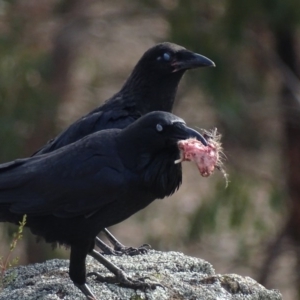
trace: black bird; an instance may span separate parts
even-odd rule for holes
[[[171,112],[172,110],[177,89],[179,82],[186,70],[201,67],[209,67],[214,66],[213,62],[204,56],[194,53],[176,44],[166,42],[157,45],[147,50],[138,62],[131,74],[119,92],[106,101],[103,105],[97,108],[71,125],[59,135],[34,154],[37,155],[50,152],[80,139],[94,132],[111,128],[124,128],[133,122],[141,116],[152,111],[162,111]],[[126,252],[129,249],[128,253],[139,253],[138,249],[128,248],[119,243],[105,228],[104,232],[112,243],[116,251],[111,249],[98,238],[96,242],[97,246],[101,248],[104,253],[109,254],[114,254]],[[146,251],[144,247],[140,247],[140,252]]]
[[[95,298],[86,283],[85,258],[89,254],[107,267],[115,276],[116,281],[128,287],[141,288],[152,287],[156,284],[149,284],[131,279],[120,269],[108,261],[94,249],[96,235],[104,228],[120,222],[147,206],[156,199],[161,199],[174,193],[180,186],[182,179],[181,165],[173,162],[179,158],[178,140],[194,137],[206,145],[206,141],[200,133],[186,126],[183,120],[168,112],[152,112],[142,117],[124,129],[112,129],[96,132],[78,141],[50,153],[13,161],[0,165],[0,221],[18,224],[25,213],[27,217],[26,226],[30,228],[33,233],[44,238],[47,242],[67,245],[71,248],[69,273],[71,279],[77,287],[81,289],[88,299]],[[91,273],[101,280],[106,280],[96,273]]]

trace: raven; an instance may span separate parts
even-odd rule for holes
[[[147,114],[124,129],[110,129],[97,132],[87,136],[78,141],[47,154],[38,155],[28,158],[20,159],[0,165],[0,221],[18,224],[24,215],[27,215],[26,226],[35,234],[44,238],[47,242],[67,245],[71,247],[69,274],[72,281],[90,299],[96,298],[86,284],[85,258],[89,254],[115,274],[115,280],[127,287],[141,288],[154,287],[155,285],[131,279],[120,269],[111,263],[102,255],[94,249],[96,235],[104,228],[119,223],[138,211],[144,208],[156,199],[161,199],[174,193],[180,186],[182,179],[181,163],[175,164],[180,155],[177,141],[193,137],[207,145],[206,141],[200,133],[186,126],[183,120],[170,113],[158,111]],[[100,280],[105,280],[99,274],[92,272]]]
[[[138,62],[131,74],[119,92],[106,101],[104,104],[78,120],[39,150],[34,155],[48,153],[66,145],[76,141],[94,132],[106,129],[115,128],[124,128],[146,113],[153,111],[164,111],[171,112],[173,105],[178,85],[182,77],[186,70],[201,67],[209,67],[214,66],[213,62],[207,58],[199,54],[194,53],[181,46],[171,43],[166,42],[158,44],[147,50]],[[102,242],[98,237],[95,244],[106,254],[129,253],[133,254],[146,251],[144,247],[137,249],[126,247],[119,242],[106,229],[102,232],[104,232],[114,246],[115,251]]]

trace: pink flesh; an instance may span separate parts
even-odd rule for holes
[[[182,140],[178,142],[178,146],[180,150],[181,154],[181,159],[175,162],[186,161],[194,161],[199,169],[201,175],[205,177],[209,176],[212,174],[219,159],[217,148],[213,143],[208,144],[208,146],[204,146],[202,143],[195,139],[188,139],[186,140]]]

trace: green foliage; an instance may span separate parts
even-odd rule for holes
[[[227,188],[224,188],[224,182],[218,182],[215,189],[215,193],[208,199],[204,199],[201,204],[190,217],[188,236],[188,240],[195,240],[200,238],[203,234],[225,229],[240,230],[243,228],[243,224],[246,218],[247,214],[253,210],[251,206],[251,190],[247,179],[231,175],[230,183]]]
[[[0,256],[0,290],[2,289],[14,279],[14,275],[12,272],[9,277],[5,277],[5,272],[10,268],[17,265],[19,260],[18,256],[12,259],[11,258],[16,247],[18,242],[22,239],[23,235],[23,230],[26,223],[26,219],[27,217],[28,216],[24,215],[22,221],[19,222],[19,224],[18,231],[14,234],[13,239],[10,245],[10,249],[9,252],[6,257]]]
[[[282,191],[275,185],[266,186],[257,178],[250,179],[250,177],[231,172],[230,183],[225,190],[223,181],[217,182],[214,189],[214,193],[202,201],[198,208],[190,215],[187,235],[187,239],[191,241],[195,241],[200,239],[207,234],[209,235],[213,233],[218,234],[233,232],[240,233],[241,240],[239,241],[241,249],[245,248],[244,236],[251,236],[255,231],[255,239],[258,240],[268,235],[272,230],[274,221],[270,215],[282,217],[285,211],[282,199],[283,199]],[[261,191],[268,191],[265,195],[261,195]],[[258,196],[260,200],[255,199]]]
[[[274,185],[270,192],[269,197],[269,204],[271,208],[275,211],[279,213],[282,213],[285,209],[284,203],[283,203],[282,199],[286,199],[287,197],[281,188],[276,185]]]

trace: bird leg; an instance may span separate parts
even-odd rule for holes
[[[94,242],[93,239],[85,243],[79,245],[73,244],[71,246],[70,260],[69,273],[70,279],[73,281],[74,285],[78,287],[86,297],[89,300],[96,300],[96,297],[92,292],[86,282],[86,267],[85,262],[87,254],[92,250],[94,246]]]
[[[113,283],[118,284],[121,286],[134,289],[139,289],[143,290],[150,289],[154,289],[158,286],[164,287],[163,286],[157,283],[153,282],[145,282],[143,278],[139,279],[140,280],[135,280],[128,277],[125,272],[109,261],[101,254],[95,250],[94,249],[88,254],[90,255],[95,259],[102,264],[110,271],[116,276],[114,277],[107,277],[103,276],[96,272],[91,272],[86,275],[89,276],[96,276],[96,280],[100,282]]]
[[[103,232],[114,247],[113,251],[112,253],[108,253],[104,251],[101,247],[103,247],[100,242],[104,243],[100,240],[101,239],[96,238],[96,245],[106,254],[118,255],[123,254],[131,256],[147,253],[150,248],[151,250],[151,246],[148,244],[144,244],[141,246],[137,248],[132,247],[128,247],[119,242],[106,228],[105,229],[104,227]],[[108,247],[112,250],[109,246],[105,245]]]

